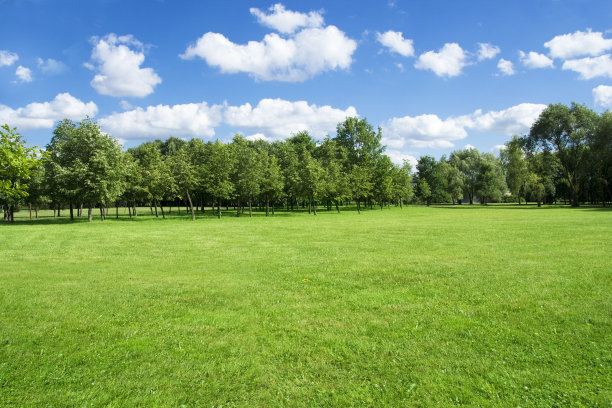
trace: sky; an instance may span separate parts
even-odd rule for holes
[[[473,147],[496,155],[513,134],[525,134],[547,104],[579,102],[600,113],[612,107],[612,0],[477,0],[463,1],[375,0],[293,1],[97,0],[0,0],[2,27],[0,38],[0,123],[16,127],[29,144],[43,147],[49,142],[56,122],[65,118],[79,121],[89,116],[127,148],[149,140],[174,137],[229,141],[237,132],[250,139],[282,140],[304,129],[317,139],[335,135],[336,125],[348,116],[359,116],[381,130],[387,154],[397,163],[429,154],[437,158],[458,149]]]

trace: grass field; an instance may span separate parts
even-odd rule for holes
[[[611,406],[612,398],[612,211],[593,208],[562,208],[457,206],[453,207],[413,207],[340,213],[320,211],[318,215],[276,213],[276,217],[228,217],[218,220],[209,215],[194,222],[175,215],[166,220],[143,216],[131,222],[126,219],[69,223],[48,218],[29,223],[22,211],[16,224],[0,224],[0,406],[251,406],[373,406],[377,407],[478,405],[506,407]]]

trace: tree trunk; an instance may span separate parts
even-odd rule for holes
[[[158,202],[158,204],[160,208],[162,215],[163,219],[165,219],[165,214],[162,203]]]
[[[154,203],[155,211],[155,215],[157,219],[158,217],[158,210],[157,206],[156,202],[157,203],[155,199]],[[152,213],[153,215],[153,210]]]
[[[127,202],[127,207],[130,220],[132,219],[132,209],[130,204],[128,203]]]
[[[36,206],[35,209],[35,218],[38,219],[38,206]]]
[[[338,204],[338,200],[334,200],[335,206],[338,214],[339,213],[340,213],[339,205]]]
[[[313,213],[316,217],[317,213],[317,205],[315,200],[311,198],[310,202],[313,204],[311,204],[313,211]]]
[[[249,209],[249,217],[252,218],[252,204],[251,200],[248,201]]]
[[[357,209],[359,215],[360,213],[360,200],[357,200]]]
[[[185,190],[189,205],[189,206],[191,213],[192,217],[192,221],[195,221],[195,215],[192,201],[188,190],[187,189]]]
[[[573,188],[571,194],[572,195],[571,204],[572,207],[579,207],[579,201],[578,194],[575,188]]]
[[[32,207],[30,202],[28,203],[29,211],[29,219],[32,220]]]
[[[116,219],[120,218],[119,217],[119,204],[120,203],[116,202]]]
[[[70,220],[73,221],[74,221],[73,204],[74,203],[70,202],[70,208],[69,206],[70,216]]]
[[[266,217],[269,216],[269,201],[267,198],[266,203]]]
[[[92,206],[91,204],[88,208],[88,221],[91,222],[92,222]]]
[[[239,217],[240,215],[241,204],[240,203],[240,199],[237,200],[236,209],[236,217]]]
[[[221,202],[219,197],[218,202],[218,207],[217,205],[218,214],[218,219],[222,218],[221,217]]]

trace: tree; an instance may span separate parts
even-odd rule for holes
[[[417,196],[426,202],[427,206],[431,205],[432,200],[439,202],[445,201],[446,192],[445,191],[445,180],[441,171],[441,167],[435,158],[426,155],[419,158],[416,168],[417,168],[417,173],[416,177],[417,185]]]
[[[5,124],[0,129],[0,163],[0,201],[5,202],[7,218],[10,222],[14,221],[14,213],[15,207],[19,200],[28,196],[28,182],[34,174],[35,170],[40,166],[41,162],[42,152],[35,147],[26,147],[24,142],[21,138],[20,134],[16,132],[16,128],[11,128]]]
[[[339,201],[349,197],[350,195],[347,175],[343,170],[343,164],[346,160],[346,150],[340,146],[332,139],[326,138],[316,150],[316,157],[319,161],[323,169],[323,176],[321,194],[328,202],[328,209],[331,209],[332,201],[335,205],[337,212],[340,212]]]
[[[301,182],[301,191],[304,197],[308,200],[309,212],[313,211],[315,216],[317,214],[316,201],[323,190],[324,186],[323,173],[323,169],[318,160],[312,156],[308,150],[303,150],[301,157],[301,161],[302,167],[300,176]]]
[[[470,204],[473,204],[474,198],[477,191],[477,180],[480,169],[480,154],[478,150],[474,148],[467,148],[469,149],[460,150],[452,152],[449,158],[449,163],[460,171],[462,175],[463,197],[468,199]]]
[[[404,200],[406,200],[413,195],[411,169],[410,163],[405,159],[401,167],[397,166],[394,166],[392,174],[392,197],[398,201],[401,209]]]
[[[515,134],[511,140],[506,143],[504,148],[500,150],[500,158],[504,167],[507,186],[512,194],[517,197],[519,206],[521,203],[521,193],[524,188],[528,175],[527,163],[525,158],[525,154],[522,148],[523,142]]]
[[[532,126],[527,140],[529,149],[554,152],[558,158],[562,176],[569,188],[572,206],[576,208],[579,204],[581,185],[584,181],[586,165],[588,142],[593,139],[598,119],[597,114],[583,105],[572,103],[571,108],[561,104],[552,104],[547,107]]]
[[[357,117],[348,117],[344,121],[339,123],[336,128],[337,134],[334,140],[340,146],[346,149],[348,162],[345,168],[349,168],[356,164],[367,167],[373,167],[377,160],[384,151],[384,147],[381,143],[382,137],[381,129],[379,127],[377,132],[374,131],[372,125],[368,123],[366,118],[360,119]]]
[[[185,198],[188,202],[193,222],[195,220],[195,214],[193,204],[190,193],[197,185],[199,181],[196,167],[192,162],[189,153],[189,149],[187,144],[183,144],[179,148],[173,155],[168,158],[169,169],[179,191],[185,194]]]
[[[155,215],[158,216],[158,207],[161,208],[162,216],[165,220],[165,213],[161,201],[175,191],[175,182],[172,176],[167,162],[163,159],[160,149],[156,143],[145,143],[139,147],[139,165],[142,172],[142,181],[147,193],[147,199],[151,201],[155,209]]]
[[[240,199],[247,201],[249,208],[249,216],[252,217],[252,200],[260,194],[260,187],[263,170],[263,164],[260,156],[257,151],[249,146],[245,138],[240,135],[235,135],[231,145],[235,159],[235,163],[233,175],[233,182],[236,195],[238,199],[238,204],[237,215],[241,213]]]
[[[460,204],[463,197],[463,176],[459,169],[450,164],[449,161],[442,157],[439,163],[439,169],[446,194],[449,196],[453,204],[457,203]]]
[[[231,177],[235,164],[235,158],[230,149],[230,145],[225,145],[216,140],[215,142],[209,145],[209,159],[206,165],[205,172],[206,185],[207,191],[213,198],[217,200],[218,218],[221,218],[221,200],[227,199],[231,198],[235,190]]]
[[[272,203],[272,212],[274,215],[274,202],[282,196],[284,187],[283,182],[283,178],[280,166],[276,157],[267,153],[262,153],[263,165],[263,172],[261,180],[260,191],[262,196],[266,203],[266,216],[270,215],[269,214],[270,203]]]
[[[349,174],[349,190],[352,198],[356,201],[358,214],[361,210],[360,204],[362,200],[367,200],[371,196],[372,186],[371,178],[367,168],[358,165],[354,165]]]
[[[492,201],[501,201],[501,198],[507,188],[501,163],[495,156],[490,153],[483,153],[480,158],[480,164],[477,179],[477,193],[480,197],[481,204],[485,204]]]
[[[391,200],[393,193],[393,178],[394,166],[389,157],[385,155],[381,155],[378,159],[375,166],[373,181],[374,183],[373,194],[382,211],[385,201],[387,204]]]
[[[102,221],[106,216],[106,206],[120,197],[125,187],[124,183],[125,179],[121,147],[115,139],[102,132],[96,122],[88,118],[77,124],[67,119],[63,120],[56,126],[52,140],[47,147],[52,163],[48,168],[49,174],[55,177],[60,198],[66,199],[70,205],[71,220],[73,216],[73,207],[76,202],[85,203],[89,206],[88,219],[92,221],[92,207],[99,204]]]
[[[596,182],[598,189],[600,189],[600,198],[604,207],[608,200],[612,199],[612,192],[610,188],[612,185],[612,111],[606,111],[600,117],[597,129],[591,142],[591,157],[592,175]]]

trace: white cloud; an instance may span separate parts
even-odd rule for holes
[[[612,108],[612,86],[600,85],[592,90],[593,96],[596,104],[600,105],[604,107],[608,107]]]
[[[49,129],[53,127],[56,121],[66,118],[74,120],[80,120],[87,116],[93,117],[97,114],[98,108],[94,102],[85,103],[74,97],[68,93],[60,93],[52,101],[39,103],[40,102],[31,103],[23,107],[13,109],[4,105],[0,105],[0,123],[6,123],[12,127],[16,127],[20,130],[43,129]]]
[[[501,151],[502,150],[506,149],[506,146],[502,144],[501,145],[497,145],[493,146],[490,150],[491,153],[495,153],[499,154]]]
[[[549,54],[554,58],[567,59],[585,55],[596,56],[612,48],[612,39],[604,39],[602,32],[592,32],[589,28],[586,32],[578,31],[574,33],[566,34],[557,36],[543,45],[550,50]]]
[[[524,51],[519,51],[521,61],[524,66],[531,69],[546,68],[554,68],[553,60],[542,54],[537,53],[532,51],[528,53],[522,52]]]
[[[313,28],[320,27],[324,24],[324,20],[320,12],[303,13],[286,10],[282,4],[278,3],[269,8],[270,14],[263,12],[257,8],[250,8],[250,12],[257,17],[258,22],[284,34],[289,34],[293,33],[299,28],[308,27]]]
[[[155,86],[161,83],[161,79],[152,68],[140,68],[145,59],[142,44],[131,35],[119,36],[111,33],[101,38],[93,37],[92,41],[94,45],[91,57],[93,64],[86,63],[86,67],[93,67],[97,72],[90,84],[100,94],[118,97],[124,96],[133,97],[144,97],[152,93]]]
[[[463,149],[468,150],[476,150],[476,147],[470,144],[466,144],[463,148]]]
[[[10,52],[11,51],[5,50],[0,50],[0,67],[5,66],[10,66],[14,64],[19,58],[18,54]]]
[[[498,63],[497,67],[502,75],[511,76],[509,75],[514,75],[515,73],[512,62],[501,58]]]
[[[612,60],[609,53],[598,57],[587,57],[580,59],[566,60],[561,68],[564,70],[571,70],[580,73],[580,78],[586,80],[601,76],[604,77],[612,78]]]
[[[479,43],[478,60],[479,61],[481,61],[487,59],[491,59],[495,57],[496,55],[500,53],[500,48],[497,46],[487,43]]]
[[[417,148],[450,148],[454,146],[453,141],[463,139],[468,135],[464,127],[452,118],[443,120],[434,114],[425,114],[414,117],[408,116],[397,118],[391,118],[383,128],[383,143],[395,149],[400,149],[406,146]]]
[[[124,110],[133,110],[134,108],[134,106],[129,102],[125,100],[121,100],[119,103],[120,107]]]
[[[377,41],[387,48],[391,51],[401,55],[405,57],[410,57],[414,56],[413,40],[409,39],[404,39],[402,32],[388,31],[382,34],[377,32]]]
[[[261,42],[251,41],[244,45],[235,44],[221,34],[209,32],[200,37],[194,45],[190,45],[180,57],[184,59],[202,58],[210,65],[218,68],[224,73],[232,73],[245,72],[259,80],[269,81],[273,80],[293,82],[305,80],[324,71],[349,68],[352,62],[352,55],[357,46],[356,42],[348,37],[335,26],[328,26],[324,28],[306,28],[289,38],[284,38],[275,33],[267,34]]]
[[[491,111],[484,113],[480,109],[471,114],[458,117],[457,120],[467,128],[479,131],[501,133],[507,136],[515,134],[522,134],[528,132],[531,126],[547,106],[543,104],[524,103],[499,111]]]
[[[225,123],[231,126],[243,128],[262,134],[269,139],[280,140],[307,129],[314,138],[321,138],[334,131],[338,123],[350,116],[358,116],[354,107],[350,107],[345,110],[337,109],[330,106],[322,106],[310,105],[305,101],[298,101],[292,102],[280,99],[262,99],[254,108],[248,103],[238,106],[230,106],[225,110],[224,117]]]
[[[171,136],[182,137],[213,137],[215,133],[214,127],[220,124],[222,105],[208,106],[207,102],[175,105],[171,106],[165,105],[149,106],[145,109],[139,107],[122,113],[114,113],[99,120],[100,125],[103,130],[115,137],[126,139],[141,139],[162,138]]]
[[[464,50],[456,43],[447,43],[441,48],[439,52],[429,51],[420,55],[417,62],[414,64],[415,68],[424,70],[428,69],[433,71],[436,75],[441,76],[452,77],[460,75],[463,67],[467,65],[467,56]]]
[[[471,114],[443,119],[434,114],[426,114],[414,117],[408,116],[390,119],[383,127],[383,141],[389,148],[398,150],[405,147],[422,148],[451,148],[455,146],[454,142],[468,137],[468,130],[496,133],[501,133],[507,136],[514,134],[521,134],[527,132],[540,114],[547,105],[524,103],[499,111],[491,111],[484,113],[480,109]]]
[[[255,134],[247,136],[246,137],[245,139],[249,141],[255,141],[260,140],[269,141],[271,140],[261,133],[255,133]]]
[[[413,171],[415,169],[418,162],[418,160],[415,156],[393,149],[386,149],[385,153],[391,160],[394,163],[398,165],[403,165],[404,160],[408,161],[412,167]]]
[[[31,71],[29,68],[19,65],[15,73],[21,82],[30,82],[33,80]]]
[[[69,69],[63,62],[52,59],[45,60],[41,58],[38,58],[37,63],[38,67],[44,74],[49,75],[58,75],[65,72]]]

